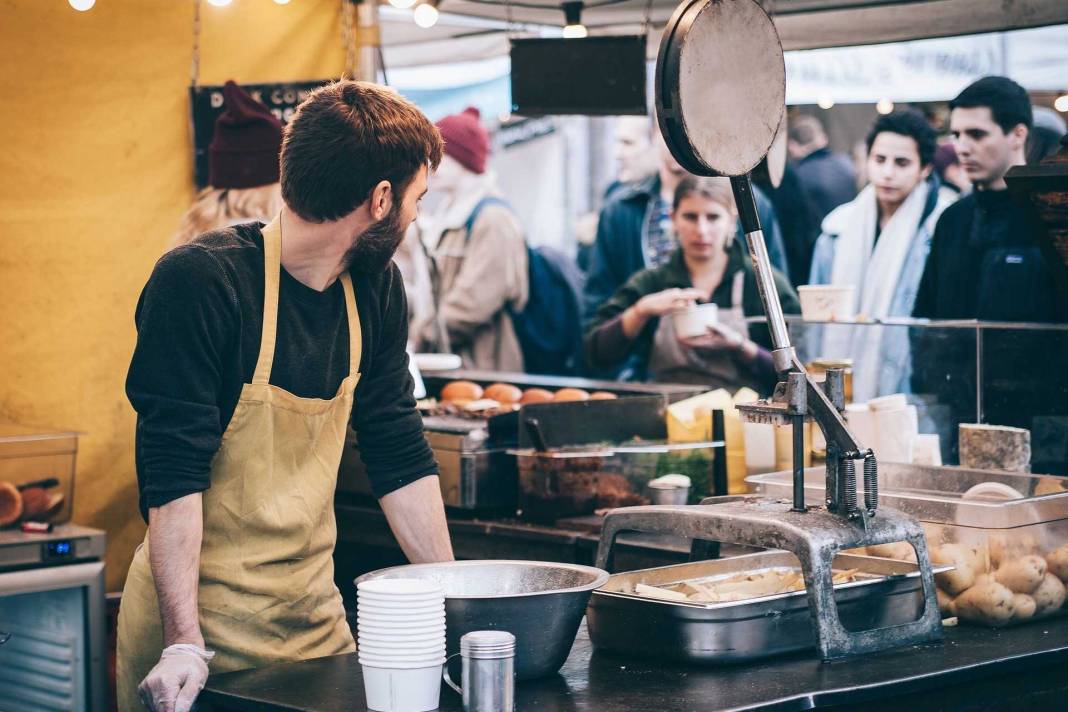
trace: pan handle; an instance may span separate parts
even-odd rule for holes
[[[794,365],[795,358],[784,316],[761,226],[749,174],[739,176],[731,176],[731,183],[742,227],[745,234],[753,267],[768,323],[774,348],[773,357],[776,369],[781,373],[789,371]]]

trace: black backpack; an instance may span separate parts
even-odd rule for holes
[[[558,250],[545,246],[534,248],[527,246],[529,293],[526,305],[522,311],[509,310],[523,355],[525,371],[529,373],[555,375],[573,375],[580,363],[582,338],[581,305],[584,277],[572,260]],[[464,226],[468,237],[481,210],[488,205],[497,204],[512,210],[507,202],[498,197],[486,197],[476,204]]]

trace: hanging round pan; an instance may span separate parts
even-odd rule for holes
[[[772,144],[766,155],[751,174],[754,181],[762,185],[767,184],[776,189],[781,185],[785,170],[787,159],[787,121],[785,111]]]
[[[772,20],[754,0],[684,0],[671,17],[662,37],[655,75],[657,117],[668,148],[680,165],[695,175],[741,176],[755,169],[771,148],[783,119],[785,100],[785,67],[780,40]]]

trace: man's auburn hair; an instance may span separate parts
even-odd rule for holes
[[[280,159],[282,196],[287,206],[304,220],[317,223],[336,220],[349,214],[368,199],[374,187],[382,180],[391,182],[395,204],[399,202],[420,168],[436,169],[442,157],[443,142],[438,130],[417,107],[391,90],[370,83],[345,80],[319,88],[302,103],[285,129]]]

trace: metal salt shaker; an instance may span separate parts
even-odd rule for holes
[[[505,631],[484,630],[468,633],[460,639],[460,653],[462,660],[462,689],[456,690],[462,694],[464,712],[514,712],[514,673],[515,635]]]

